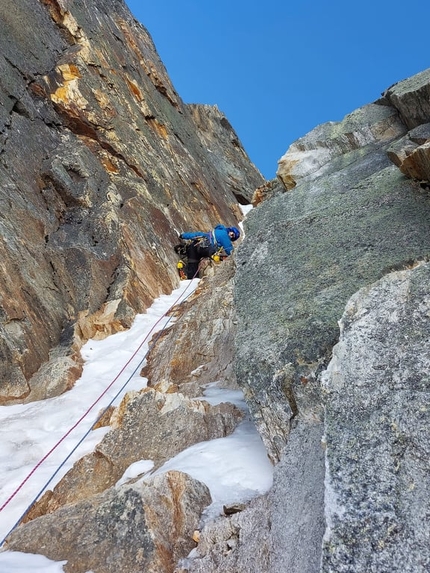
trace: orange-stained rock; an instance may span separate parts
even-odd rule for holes
[[[387,152],[389,158],[400,170],[407,177],[421,182],[425,186],[426,182],[428,188],[430,180],[430,124],[425,124],[414,129],[408,132],[406,136],[392,145]]]
[[[12,11],[6,4],[0,7],[0,18],[4,25],[0,39],[0,63],[4,80],[0,103],[0,202],[2,206],[0,253],[2,264],[0,286],[2,309],[0,320],[0,404],[34,399],[40,394],[32,391],[39,369],[52,358],[73,357],[87,337],[101,337],[130,326],[136,313],[144,312],[156,297],[178,286],[174,248],[178,233],[193,227],[208,229],[218,223],[237,225],[242,215],[237,203],[249,201],[255,188],[265,181],[246,154],[225,115],[214,107],[185,105],[176,92],[145,28],[136,22],[123,2],[109,4],[96,0],[91,5],[31,0],[17,0]],[[80,372],[72,366],[63,373],[68,382],[51,384],[50,394],[62,392],[72,384]],[[31,12],[31,24],[22,33],[22,24]]]
[[[102,573],[140,573],[144,572],[171,573],[179,559],[185,558],[196,545],[193,536],[199,522],[202,510],[212,502],[208,488],[202,483],[181,472],[170,471],[144,482],[112,488],[87,500],[61,508],[54,514],[43,516],[19,527],[8,539],[7,549],[22,552],[42,554],[53,560],[60,561],[67,560],[64,569],[65,573],[85,573],[90,570]]]
[[[148,385],[155,386],[166,381],[177,386],[186,393],[195,392],[195,396],[201,395],[201,386],[217,381],[220,386],[232,388],[237,387],[233,365],[235,350],[235,336],[236,326],[233,296],[233,280],[235,269],[234,255],[216,266],[213,275],[202,279],[195,294],[174,311],[177,321],[157,339],[156,344],[152,347],[141,374],[148,378]]]
[[[78,460],[51,492],[47,492],[44,497],[34,505],[28,517],[56,511],[59,507],[86,499],[111,487],[120,479],[127,468],[135,462],[143,460],[152,460],[157,467],[195,443],[225,436],[231,433],[243,417],[243,413],[232,404],[223,403],[213,406],[201,399],[190,399],[177,392],[164,394],[148,388],[138,392],[134,391],[127,394],[111,417],[112,428],[96,447],[95,451]]]

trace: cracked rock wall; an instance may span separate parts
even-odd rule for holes
[[[287,570],[296,573],[324,571],[424,571],[427,565],[429,529],[421,488],[430,486],[426,446],[429,437],[422,419],[428,420],[423,384],[428,376],[426,349],[428,282],[423,280],[415,297],[408,299],[406,309],[393,310],[378,327],[378,308],[367,309],[367,302],[360,303],[364,317],[368,312],[370,324],[363,322],[376,338],[360,336],[361,321],[358,315],[354,343],[346,339],[339,348],[339,323],[350,296],[393,272],[405,270],[430,259],[430,174],[424,170],[426,153],[430,75],[429,70],[389,88],[381,99],[349,114],[341,123],[321,125],[293,145],[280,162],[279,179],[285,184],[261,188],[255,206],[245,221],[245,239],[238,251],[235,296],[237,319],[237,381],[244,390],[251,412],[275,467],[274,486],[270,494],[272,557],[270,571]],[[336,365],[329,394],[322,392],[321,377],[330,362],[334,346]],[[401,290],[388,296],[387,308],[401,303]],[[409,433],[405,428],[406,413],[417,409]],[[400,168],[404,157],[415,163],[416,170]],[[420,162],[407,150],[421,146]],[[401,449],[411,463],[403,463]],[[329,474],[323,461],[327,454]],[[403,338],[411,328],[411,337]]]
[[[0,39],[0,275],[0,403],[39,399],[55,395],[69,389],[80,372],[78,349],[88,337],[102,337],[129,326],[136,312],[143,312],[155,298],[177,286],[176,257],[172,249],[179,232],[193,228],[209,229],[219,222],[235,225],[243,218],[237,203],[248,203],[255,188],[265,180],[248,158],[227,118],[215,108],[185,105],[173,87],[146,29],[133,18],[123,1],[89,0],[19,0],[0,4],[2,31]]]

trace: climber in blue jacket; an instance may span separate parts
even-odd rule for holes
[[[240,232],[238,228],[234,227],[229,227],[219,224],[211,232],[203,232],[199,231],[182,233],[178,237],[185,242],[185,248],[187,261],[186,270],[187,278],[192,279],[198,275],[199,264],[201,259],[211,257],[217,253],[221,254],[221,256],[229,256],[233,251],[233,242],[237,240],[240,236]],[[174,249],[179,255],[179,245]]]
[[[202,232],[200,231],[183,233],[178,237],[181,239],[188,240],[204,238],[208,245],[214,247],[214,252],[221,248],[225,251],[226,255],[229,256],[233,250],[232,242],[237,240],[240,236],[240,231],[235,227],[226,227],[223,225],[219,224],[210,232]]]

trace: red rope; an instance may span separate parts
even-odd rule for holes
[[[116,376],[103,392],[93,403],[72,427],[63,436],[41,459],[35,466],[21,483],[9,497],[6,501],[0,508],[0,512],[6,507],[22,488],[25,484],[43,463],[85,418],[94,407],[112,386],[118,379],[136,355],[155,328],[166,315],[178,302],[188,289],[191,284],[191,281],[190,283],[172,304],[151,328],[138,347]]]

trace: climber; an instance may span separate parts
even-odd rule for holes
[[[219,224],[211,232],[201,232],[201,231],[181,233],[178,238],[182,241],[180,245],[176,245],[174,249],[177,254],[187,259],[185,270],[186,278],[191,279],[197,277],[199,270],[200,261],[205,258],[212,258],[215,260],[229,256],[233,251],[233,242],[237,240],[240,236],[240,232],[238,228],[234,227],[229,227]],[[181,269],[183,273],[185,269]]]

